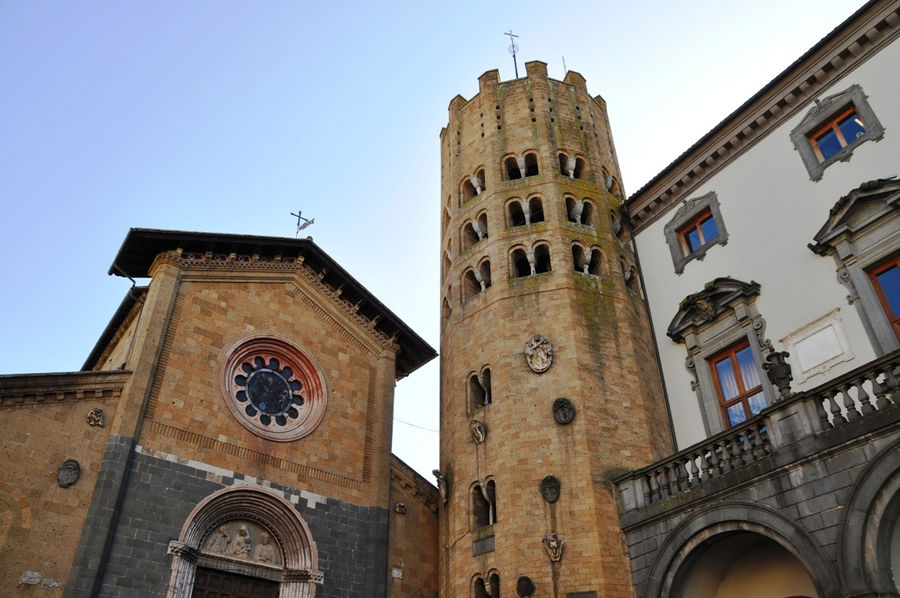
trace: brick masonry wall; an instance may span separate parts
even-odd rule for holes
[[[438,594],[438,524],[437,511],[439,499],[437,489],[405,464],[394,458],[392,462],[390,504],[388,574],[388,598],[435,598]]]
[[[113,536],[113,540],[99,596],[106,598],[123,598],[136,596],[163,598],[166,594],[171,573],[171,556],[167,555],[168,541],[177,539],[183,524],[193,508],[208,495],[222,488],[241,484],[258,485],[283,494],[284,498],[295,505],[298,512],[308,525],[318,550],[319,566],[324,573],[324,584],[316,589],[316,598],[338,598],[384,596],[387,555],[387,511],[381,508],[357,506],[302,490],[264,481],[239,473],[231,473],[196,462],[180,463],[173,457],[161,453],[143,454],[147,449],[139,448],[134,460],[124,501]]]
[[[85,418],[92,409],[101,408],[109,419],[115,414],[116,399],[79,398],[70,400],[35,402],[32,397],[21,404],[0,407],[0,548],[0,596],[36,595],[50,588],[46,585],[17,585],[25,570],[40,573],[39,584],[65,584],[98,475],[108,436],[108,429],[89,425]],[[67,458],[79,461],[81,475],[77,482],[67,488],[59,487],[57,470]]]

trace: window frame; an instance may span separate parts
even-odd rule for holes
[[[664,227],[664,235],[670,250],[676,275],[681,274],[688,262],[695,260],[703,260],[707,252],[716,245],[726,245],[728,240],[728,233],[721,212],[716,192],[712,191],[701,196],[686,200]],[[694,222],[707,214],[712,217],[718,233],[714,239],[709,240],[696,250],[689,251],[689,245],[685,247],[685,240],[682,235],[690,226]]]
[[[894,315],[893,309],[881,283],[878,279],[877,276],[893,268],[900,270],[900,252],[867,269],[867,273],[874,292],[880,302],[886,318],[891,328],[900,342],[900,311]]]
[[[821,179],[826,168],[838,161],[848,161],[857,147],[868,140],[878,141],[883,137],[884,129],[868,102],[867,98],[860,85],[855,84],[844,90],[820,100],[817,99],[815,105],[809,109],[799,125],[790,132],[790,137],[796,151],[798,151],[812,181],[817,181]],[[815,137],[826,131],[851,110],[855,110],[866,128],[865,132],[852,140],[843,140],[847,143],[839,150],[827,158],[823,156],[815,141]],[[842,139],[843,134],[839,132]]]
[[[752,350],[748,338],[744,339],[711,356],[707,360],[715,386],[722,419],[726,429],[744,422],[732,425],[727,409],[737,404],[742,404],[746,421],[754,417],[749,401],[750,398],[762,392],[767,401],[762,383],[762,371],[754,358],[754,364],[760,383],[752,388],[746,389],[737,354],[746,349]],[[722,382],[718,372],[717,364],[728,359],[731,363],[739,393],[732,398],[726,399],[722,387]]]

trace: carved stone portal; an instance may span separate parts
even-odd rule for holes
[[[59,467],[57,474],[57,479],[60,487],[66,488],[73,485],[78,481],[81,472],[80,465],[77,460],[72,459],[68,459]]]
[[[476,445],[484,443],[486,439],[487,431],[486,427],[483,422],[472,418],[469,423],[473,441]]]
[[[536,334],[529,338],[525,345],[525,351],[527,363],[532,370],[537,373],[541,373],[549,369],[552,364],[553,358],[553,351],[552,342],[547,338],[540,334]]]
[[[558,398],[554,401],[552,409],[554,418],[557,423],[564,425],[571,423],[573,421],[575,414],[575,408],[571,401],[566,398]]]
[[[555,503],[559,499],[561,486],[560,480],[554,476],[550,475],[544,477],[540,484],[541,493],[544,499],[549,503]]]

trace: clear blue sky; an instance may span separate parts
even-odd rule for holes
[[[0,0],[0,281],[0,374],[78,370],[131,283],[105,273],[129,227],[140,227],[283,236],[294,236],[293,210],[317,220],[306,233],[437,349],[439,270],[439,134],[452,96],[473,97],[480,73],[498,67],[503,81],[514,76],[505,30],[519,34],[520,61],[544,60],[553,78],[563,78],[563,63],[587,77],[590,93],[606,98],[627,193],[634,191],[855,10],[860,2],[843,0],[648,2],[380,2],[84,1]],[[437,461],[438,368],[436,361],[397,385],[394,451],[428,478]]]

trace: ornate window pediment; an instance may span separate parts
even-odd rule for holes
[[[900,217],[900,180],[877,179],[864,183],[837,201],[829,212],[829,217],[814,237],[814,243],[809,245],[811,250],[820,255],[826,255],[834,252],[842,240],[853,241],[858,235],[888,219]]]
[[[748,283],[728,277],[720,277],[706,284],[703,290],[688,296],[680,303],[678,311],[667,329],[667,335],[677,342],[684,342],[685,335],[698,329],[706,324],[716,321],[726,311],[734,309],[736,304],[741,304],[759,295],[760,291],[760,284],[752,281]]]

